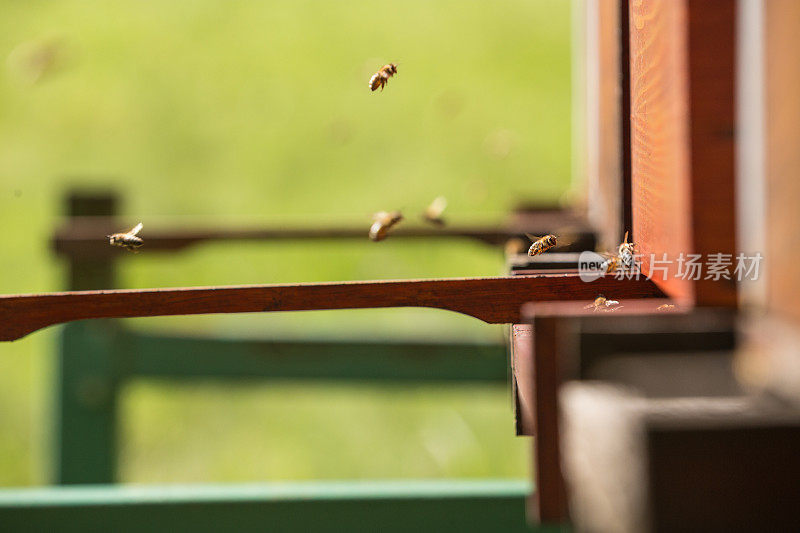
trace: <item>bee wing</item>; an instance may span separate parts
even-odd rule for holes
[[[533,242],[535,242],[541,239],[541,237],[535,236],[530,234],[526,232],[525,235]]]
[[[135,226],[125,233],[126,233],[133,236],[137,235],[142,229],[144,225],[140,222]]]
[[[437,196],[427,208],[427,212],[432,214],[434,216],[440,216],[447,206],[447,202],[446,198],[442,196]]]

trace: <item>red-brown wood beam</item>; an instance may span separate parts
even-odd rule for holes
[[[82,319],[139,317],[200,314],[400,307],[427,307],[444,309],[469,315],[489,323],[519,323],[522,303],[530,301],[574,300],[591,300],[599,293],[614,294],[618,299],[660,297],[662,292],[649,280],[619,279],[604,277],[590,283],[583,282],[577,273],[505,277],[286,284],[212,287],[85,291],[0,296],[0,341],[15,340],[46,326]]]

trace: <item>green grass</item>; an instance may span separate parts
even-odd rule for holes
[[[21,42],[59,42],[60,61],[36,84],[25,83],[12,54],[0,75],[0,294],[63,289],[64,265],[50,253],[48,241],[68,187],[111,187],[124,194],[126,219],[150,227],[169,216],[190,215],[211,223],[254,221],[322,223],[345,220],[367,223],[370,212],[403,207],[410,216],[439,194],[448,197],[450,220],[495,220],[520,198],[558,199],[569,183],[569,13],[565,1],[353,1],[302,0],[297,2],[197,1],[0,2],[0,56],[6,59]],[[492,388],[406,389],[290,384],[237,387],[143,383],[132,386],[124,397],[123,481],[215,481],[353,477],[526,476],[526,442],[514,438],[506,391]],[[123,262],[124,287],[139,287],[498,274],[503,266],[498,252],[473,243],[405,243],[389,240],[383,243],[215,244],[170,257],[139,254]],[[0,485],[40,484],[48,479],[49,408],[56,328],[0,347]],[[429,310],[384,310],[376,312],[240,315],[130,320],[132,327],[215,331],[254,336],[288,333],[328,336],[501,338],[503,330],[458,315]],[[368,93],[369,74],[388,61],[399,61],[399,73],[381,94]]]

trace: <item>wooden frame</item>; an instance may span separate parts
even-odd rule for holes
[[[521,305],[528,301],[593,299],[599,291],[630,298],[660,297],[663,293],[647,279],[619,279],[604,277],[590,283],[583,282],[577,273],[487,278],[466,278],[388,281],[369,281],[159,289],[62,292],[58,293],[0,296],[0,340],[15,340],[44,327],[69,321],[94,318],[113,318],[199,314],[398,307],[430,307],[459,312],[490,323],[519,323]]]
[[[682,254],[702,254],[704,262],[711,253],[736,254],[735,187],[735,60],[736,0],[654,0],[632,3],[630,17],[633,237],[642,256],[642,271],[651,276],[651,253],[658,261],[664,253],[673,262]],[[736,286],[733,280],[685,280],[677,277],[677,265],[673,263],[663,281],[654,275],[654,280],[671,298],[700,305],[736,306]]]

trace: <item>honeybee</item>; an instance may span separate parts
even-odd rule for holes
[[[614,300],[610,300],[601,295],[595,299],[593,303],[584,306],[584,309],[593,309],[594,312],[601,311],[611,312],[623,307],[619,305],[619,301]]]
[[[429,223],[439,226],[445,226],[445,221],[441,216],[447,205],[446,197],[440,196],[433,200],[433,201],[425,210],[422,215],[422,218]]]
[[[143,224],[140,222],[130,230],[105,236],[109,239],[109,245],[123,247],[132,252],[138,253],[137,249],[142,246],[144,242],[142,238],[136,235],[143,229]]]
[[[659,306],[655,309],[658,311],[663,311],[675,309],[676,306],[673,304],[664,304]]]
[[[610,273],[616,271],[619,267],[619,257],[615,255],[608,254],[606,260],[601,264],[600,268],[606,273]]]
[[[370,78],[369,87],[371,91],[375,91],[379,86],[383,90],[388,81],[388,79],[397,73],[397,64],[391,63],[384,66]]]
[[[376,213],[373,217],[374,221],[369,231],[369,239],[376,242],[386,238],[389,230],[403,219],[403,217],[400,211],[396,211],[390,212],[383,211]]]
[[[528,256],[535,256],[545,252],[557,245],[557,236],[550,234],[540,238],[527,234],[526,235],[533,241],[528,251]]]
[[[600,254],[606,257],[606,260],[601,264],[600,268],[606,273],[610,273],[622,269],[632,269],[635,265],[635,244],[627,242],[628,236],[628,232],[626,232],[623,243],[620,244],[616,254],[606,253]]]
[[[635,264],[635,243],[628,243],[628,232],[626,231],[623,243],[619,245],[617,256],[619,261],[625,269],[631,270]]]

